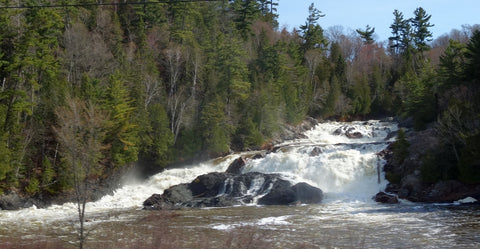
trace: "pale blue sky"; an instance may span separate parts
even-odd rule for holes
[[[364,30],[367,24],[374,27],[379,41],[387,40],[391,33],[390,26],[394,20],[393,12],[396,8],[403,13],[405,18],[411,18],[415,9],[421,7],[425,9],[428,14],[432,15],[430,22],[436,26],[431,28],[434,38],[449,32],[454,28],[461,29],[461,24],[480,24],[480,0],[371,0],[279,0],[278,10],[280,27],[286,26],[290,30],[305,23],[308,13],[308,8],[312,2],[325,16],[319,20],[319,24],[326,30],[330,26],[340,25],[353,30],[360,28]]]

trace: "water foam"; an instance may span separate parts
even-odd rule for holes
[[[377,181],[377,166],[380,162],[375,154],[386,147],[385,139],[389,133],[398,129],[395,123],[384,123],[377,121],[347,123],[335,122],[322,123],[306,133],[307,138],[287,142],[281,145],[288,149],[274,153],[270,153],[260,159],[250,160],[246,166],[246,171],[255,171],[265,173],[281,173],[286,179],[296,182],[304,181],[320,188],[326,193],[327,198],[334,199],[342,198],[348,201],[359,199],[368,199],[382,187],[385,181],[379,185]],[[190,182],[200,175],[217,171],[225,171],[230,163],[242,154],[234,154],[227,157],[193,165],[183,168],[169,169],[151,177],[145,182],[128,184],[119,189],[112,195],[105,196],[98,201],[87,204],[87,216],[98,213],[132,208],[141,209],[143,201],[154,193],[161,193],[169,187],[177,184]],[[36,220],[40,222],[46,220],[52,221],[60,219],[75,219],[77,207],[74,203],[67,203],[63,205],[55,205],[45,209],[38,209],[34,207],[17,211],[0,211],[0,219],[5,222],[12,220],[30,222]],[[353,131],[362,133],[362,138],[348,138],[345,134],[335,135],[335,131],[342,127],[347,127]],[[261,181],[256,184],[248,187],[247,192],[255,191]],[[311,152],[316,148],[321,152],[316,155]]]

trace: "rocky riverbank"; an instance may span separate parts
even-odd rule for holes
[[[384,168],[387,180],[390,182],[384,191],[393,194],[399,198],[414,202],[437,203],[449,203],[463,200],[468,197],[472,197],[477,200],[480,200],[480,184],[467,184],[455,179],[447,179],[454,177],[447,175],[443,176],[444,179],[437,180],[433,182],[427,180],[426,171],[425,165],[429,159],[425,156],[431,154],[439,149],[441,145],[441,141],[433,126],[423,131],[407,131],[405,139],[408,143],[408,152],[402,160],[398,160],[398,151],[395,151],[393,143],[380,154],[387,162]],[[379,195],[378,201],[383,202],[391,202],[392,200],[383,195]],[[469,201],[475,201],[470,198]]]

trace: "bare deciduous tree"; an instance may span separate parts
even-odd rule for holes
[[[165,62],[168,70],[169,76],[168,95],[168,99],[167,106],[170,116],[171,126],[171,130],[174,135],[174,141],[176,141],[182,122],[184,111],[186,107],[186,100],[184,94],[185,87],[180,86],[180,82],[181,72],[183,67],[184,61],[184,56],[182,51],[180,47],[172,47],[165,50]]]
[[[103,142],[105,135],[104,131],[105,123],[108,119],[107,114],[101,111],[94,105],[75,98],[67,102],[67,106],[56,108],[55,113],[58,119],[58,126],[54,130],[61,145],[64,157],[72,170],[73,182],[77,207],[79,223],[78,236],[79,244],[79,248],[83,248],[87,235],[84,231],[86,204],[90,196],[89,185],[89,176],[98,175],[101,171],[101,167],[99,161],[102,155]]]

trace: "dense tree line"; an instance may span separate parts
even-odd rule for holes
[[[480,51],[479,36],[474,27],[467,27],[431,42],[430,17],[423,8],[418,8],[411,19],[405,19],[402,13],[395,11],[389,44],[374,42],[374,27],[349,33],[339,26],[324,30],[320,25],[323,14],[312,3],[305,25],[291,31],[279,29],[276,10],[279,1],[265,0],[242,0],[99,6],[81,4],[96,3],[90,0],[66,0],[61,3],[77,7],[0,9],[0,190],[16,188],[32,195],[54,193],[72,188],[74,180],[101,178],[139,158],[149,160],[161,167],[173,161],[184,160],[201,154],[213,156],[236,150],[261,147],[286,123],[296,124],[307,116],[349,118],[396,114],[413,117],[418,129],[439,118],[444,136],[462,168],[469,172],[469,165],[478,165],[478,103],[478,67]],[[0,1],[2,6],[35,6],[52,4],[49,0]]]

